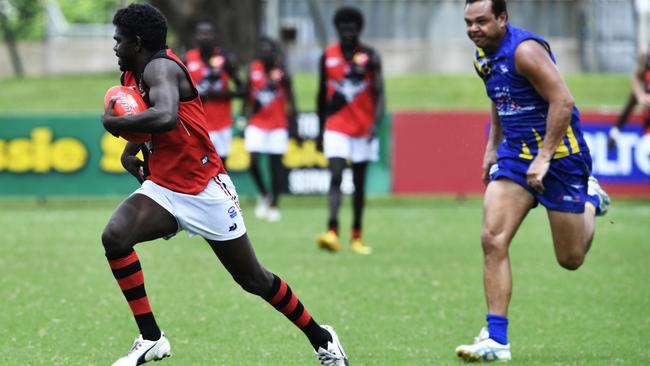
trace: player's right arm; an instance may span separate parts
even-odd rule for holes
[[[281,82],[286,92],[287,100],[287,113],[289,137],[294,139],[300,144],[303,142],[298,134],[298,112],[295,100],[295,95],[293,89],[293,84],[291,75],[288,71],[286,67],[283,67],[284,76]]]
[[[496,109],[496,105],[492,101],[491,108],[491,123],[489,135],[482,166],[482,180],[486,186],[490,180],[490,167],[497,162],[497,149],[503,138],[503,132],[499,117]]]
[[[319,150],[322,150],[322,142],[323,138],[326,115],[326,80],[325,57],[325,53],[322,54],[319,65],[319,85],[317,97],[317,109],[316,107],[319,123],[319,134],[317,138],[317,146]]]
[[[254,98],[252,94],[251,66],[249,66],[246,75],[246,80],[243,87],[243,97],[241,109],[241,116],[248,120],[253,113],[254,102]]]
[[[242,98],[246,96],[246,85],[241,79],[239,75],[239,62],[233,54],[227,54],[225,68],[234,84],[235,88],[230,93],[230,98]]]
[[[646,107],[650,107],[650,94],[648,94],[646,90],[646,86],[645,75],[648,70],[648,50],[643,50],[645,51],[640,52],[637,58],[637,65],[631,79],[632,90],[635,96],[637,101],[641,104]]]

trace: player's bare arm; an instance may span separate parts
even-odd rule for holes
[[[127,142],[122,154],[121,158],[121,162],[124,168],[137,179],[140,183],[144,182],[144,173],[143,169],[144,165],[144,161],[136,156],[140,151],[142,147],[142,144],[131,142]]]
[[[488,140],[485,151],[482,167],[482,180],[486,186],[490,180],[490,168],[497,160],[497,148],[503,139],[503,131],[497,111],[496,106],[492,101],[491,108],[491,125]]]
[[[183,72],[174,61],[162,58],[158,58],[148,63],[143,74],[143,80],[149,87],[149,99],[151,106],[141,113],[133,115],[126,115],[121,117],[104,114],[102,121],[106,129],[110,131],[127,131],[157,133],[173,129],[176,125],[178,117],[178,105],[180,98],[180,89],[183,89],[184,95],[191,95],[191,87]]]
[[[529,186],[539,192],[543,192],[544,188],[542,181],[547,172],[554,153],[565,135],[570,122],[574,101],[558,69],[552,61],[548,52],[541,44],[533,40],[529,40],[521,43],[515,51],[515,64],[517,72],[528,80],[542,98],[546,100],[549,104],[547,119],[547,129],[538,153],[528,169],[527,176],[527,182]]]
[[[235,86],[234,90],[228,92],[231,94],[231,98],[243,98],[246,94],[246,86],[239,75],[238,71],[239,69],[239,62],[233,54],[228,54],[226,59],[226,63],[225,68]]]
[[[647,83],[645,79],[645,75],[648,70],[648,53],[650,50],[641,50],[637,56],[637,64],[631,76],[631,91],[624,108],[616,122],[609,131],[608,142],[608,148],[612,149],[615,148],[620,137],[620,129],[624,127],[628,121],[630,115],[638,103],[646,107],[650,106],[647,102],[649,98],[648,94],[646,94],[647,87]]]
[[[319,121],[319,136],[317,140],[317,145],[319,146],[319,150],[322,150],[322,136],[323,136],[326,117],[325,115],[326,111],[326,77],[325,58],[325,54],[323,54],[320,59],[319,76],[319,85],[317,97],[317,104],[316,108]]]
[[[374,123],[371,130],[369,132],[369,137],[373,138],[374,137],[385,112],[385,98],[383,76],[382,71],[381,58],[377,52],[373,52],[371,63],[373,71],[372,74],[372,84],[373,94],[375,98],[375,110]]]
[[[224,67],[225,70],[234,84],[235,88],[226,90],[216,89],[211,83],[202,96],[204,98],[225,99],[240,98],[245,96],[246,91],[246,87],[239,76],[237,70],[238,70],[237,61],[233,54],[225,54],[226,61]]]
[[[293,138],[298,139],[298,133],[297,118],[298,112],[295,101],[295,97],[292,85],[293,85],[291,76],[285,68],[284,75],[282,81],[284,89],[287,95],[287,116],[289,124],[289,136]]]
[[[633,93],[635,96],[637,101],[645,107],[650,107],[650,94],[646,93],[646,88],[645,73],[647,72],[648,64],[647,60],[648,54],[648,50],[644,50],[638,53],[637,60],[637,64],[634,72],[631,77],[631,84]]]
[[[249,119],[252,114],[253,110],[253,101],[251,93],[250,95],[252,89],[251,85],[250,74],[248,77],[243,87],[244,96],[240,114],[244,117],[246,121]]]

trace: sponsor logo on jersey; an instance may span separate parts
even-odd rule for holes
[[[563,195],[563,201],[568,202],[579,202],[580,200],[580,196]]]
[[[207,155],[204,155],[201,159],[202,164],[204,165],[208,163],[209,161],[209,159]]]
[[[367,64],[369,59],[369,57],[367,53],[361,52],[357,52],[353,57],[353,62],[361,66],[363,66]]]
[[[228,209],[228,213],[231,219],[237,216],[237,209],[233,206],[232,206]]]
[[[221,56],[222,55],[218,55],[212,57],[209,62],[211,67],[216,68],[221,68],[225,63],[225,57]]]
[[[190,72],[193,72],[199,70],[201,66],[200,63],[192,61],[187,64],[187,67]]]
[[[278,82],[282,79],[284,75],[282,70],[278,68],[275,68],[271,70],[270,75],[270,79],[276,82]]]
[[[326,67],[334,67],[338,66],[341,62],[340,58],[336,57],[328,57],[325,62]]]

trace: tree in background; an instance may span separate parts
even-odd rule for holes
[[[22,62],[16,45],[17,36],[28,29],[34,21],[42,8],[39,0],[0,0],[0,33],[2,33],[3,39],[8,50],[14,74],[19,77],[22,77],[24,73]]]
[[[138,1],[115,0],[88,0],[84,1],[74,0],[56,0],[58,3],[67,21],[71,23],[111,23],[114,14],[117,9],[125,6],[132,2],[136,2]]]
[[[248,62],[253,58],[257,43],[260,30],[261,0],[187,0],[183,1],[173,0],[149,0],[151,4],[159,8],[165,15],[176,37],[174,47],[175,51],[180,53],[192,47],[194,24],[199,19],[210,19],[214,21],[218,28],[219,43],[236,54],[241,61]]]

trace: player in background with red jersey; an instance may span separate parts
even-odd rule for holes
[[[282,218],[278,206],[278,201],[281,191],[283,166],[282,158],[287,149],[289,137],[297,138],[296,109],[290,74],[282,61],[280,46],[273,40],[263,36],[260,41],[258,58],[251,63],[248,74],[247,95],[245,99],[244,112],[249,122],[245,130],[245,148],[251,155],[250,172],[261,196],[258,200],[255,211],[256,216],[272,222],[277,222]],[[268,154],[270,162],[271,187],[270,191],[266,188],[262,178],[260,163],[261,154]]]
[[[321,248],[335,252],[340,250],[338,214],[342,196],[341,183],[344,169],[351,163],[354,184],[352,237],[350,249],[358,254],[370,254],[371,248],[361,241],[362,217],[365,200],[365,182],[369,162],[378,160],[379,144],[376,136],[378,125],[384,114],[384,91],[380,57],[374,49],[360,42],[360,35],[365,21],[360,11],[351,7],[341,7],[335,13],[334,24],[338,33],[339,43],[329,46],[321,58],[320,67],[320,79],[317,106],[321,135],[319,141],[328,160],[331,177],[329,195],[329,212],[328,231],[316,239]]]
[[[122,162],[126,170],[144,183],[119,205],[103,231],[102,241],[110,268],[130,307],[140,332],[128,354],[115,362],[112,366],[136,366],[152,360],[158,360],[170,355],[170,343],[156,322],[147,297],[141,265],[133,246],[138,243],[171,236],[182,230],[203,237],[236,282],[246,291],[261,297],[292,321],[308,338],[321,364],[344,366],[349,364],[332,327],[318,325],[284,280],[270,272],[259,263],[247,234],[236,191],[209,138],[204,113],[198,92],[181,60],[166,47],[167,19],[155,8],[147,4],[132,4],[116,12],[112,22],[116,27],[114,48],[122,74],[121,81],[123,85],[137,88],[149,108],[141,113],[122,117],[113,114],[114,100],[109,104],[102,117],[103,128],[114,134],[124,131],[152,133],[152,139],[148,142],[150,175],[144,180],[141,161],[136,156],[142,145],[128,142],[122,156]]]
[[[233,120],[232,113],[232,98],[244,97],[244,85],[237,73],[238,68],[235,56],[231,53],[217,45],[217,35],[216,26],[211,20],[201,20],[196,23],[194,31],[194,37],[196,48],[187,51],[184,57],[184,61],[197,88],[202,101],[206,117],[207,126],[210,138],[225,166],[227,157],[230,153]],[[234,84],[235,88],[230,87]]]

